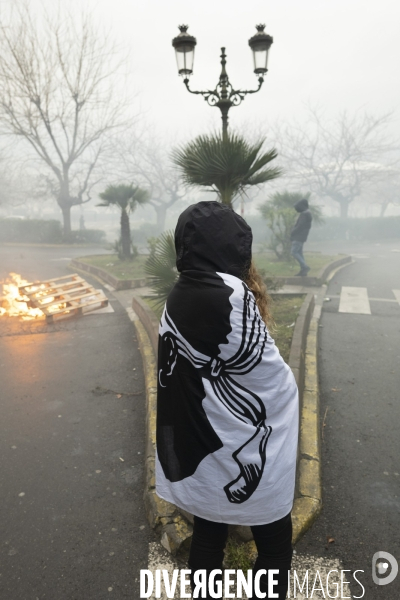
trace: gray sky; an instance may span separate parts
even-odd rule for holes
[[[359,109],[379,113],[398,109],[400,97],[398,28],[400,21],[400,3],[395,0],[215,0],[59,0],[68,3],[70,9],[90,8],[99,21],[112,28],[122,46],[129,48],[132,90],[139,92],[136,100],[138,109],[145,113],[145,119],[157,131],[176,139],[203,132],[205,128],[220,127],[219,109],[208,107],[201,97],[189,95],[178,75],[171,40],[178,33],[177,24],[189,24],[189,30],[197,39],[195,62],[191,85],[195,90],[213,88],[218,81],[220,46],[226,46],[228,57],[227,70],[235,88],[254,88],[256,83],[248,40],[255,31],[255,23],[267,23],[267,30],[275,39],[270,52],[269,69],[263,89],[256,95],[247,97],[242,105],[230,111],[231,126],[249,123],[261,125],[267,121],[300,119],[304,118],[306,102],[325,108],[329,115],[347,108],[351,112]],[[54,7],[54,0],[29,0],[29,4],[38,9],[41,3]],[[400,113],[396,112],[396,129],[400,131]],[[0,0],[2,6],[12,4],[12,0]]]
[[[375,113],[398,109],[400,97],[398,28],[400,21],[400,3],[396,0],[220,0],[100,0],[93,2],[98,19],[112,24],[116,34],[130,47],[134,82],[140,92],[140,105],[155,128],[178,136],[202,132],[205,127],[219,126],[219,109],[208,107],[202,98],[189,95],[178,75],[171,40],[178,33],[177,24],[189,24],[189,31],[198,38],[191,86],[196,90],[214,87],[218,79],[220,46],[226,46],[228,57],[228,73],[235,87],[254,87],[256,83],[248,40],[255,31],[255,23],[267,23],[267,31],[275,38],[270,53],[269,69],[263,89],[255,96],[248,97],[240,107],[231,109],[231,125],[247,122],[262,123],[266,120],[303,118],[306,102],[322,105],[330,114],[345,109],[352,111],[362,108]],[[81,0],[68,0],[70,4],[82,5]]]

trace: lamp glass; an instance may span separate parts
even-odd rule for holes
[[[253,52],[254,66],[254,72],[261,75],[267,72],[268,61],[269,49],[269,44],[265,42],[259,42],[258,44],[254,44],[252,48]]]
[[[176,54],[177,65],[179,74],[186,77],[191,75],[193,71],[194,55],[194,48],[193,44],[181,44],[175,48]]]

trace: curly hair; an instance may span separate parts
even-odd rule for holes
[[[252,292],[254,296],[261,316],[267,327],[273,329],[275,324],[271,315],[270,310],[271,299],[267,292],[267,288],[253,261],[252,261],[244,280],[246,284]]]

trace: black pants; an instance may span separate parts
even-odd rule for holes
[[[272,523],[251,527],[258,554],[253,570],[253,577],[259,569],[279,569],[279,575],[274,574],[274,579],[278,579],[278,585],[274,585],[274,592],[279,594],[279,600],[284,600],[286,596],[288,583],[288,572],[291,568],[292,550],[291,540],[292,536],[292,528],[291,513],[285,517]],[[228,525],[209,521],[195,516],[192,543],[189,558],[189,566],[193,574],[195,570],[204,569],[210,571],[216,569],[222,569],[223,557],[228,534]],[[268,595],[268,573],[260,578],[260,590]],[[253,598],[257,598],[254,593]]]

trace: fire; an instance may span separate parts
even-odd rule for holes
[[[3,294],[0,298],[0,316],[20,317],[24,320],[29,320],[44,317],[44,313],[39,309],[28,306],[29,299],[26,295],[21,295],[18,288],[29,283],[28,281],[23,279],[20,274],[10,273],[8,279],[3,284]]]
[[[10,273],[8,279],[3,282],[3,296],[0,296],[0,316],[19,317],[23,320],[28,320],[40,318],[45,318],[47,322],[52,322],[56,319],[63,318],[74,315],[79,315],[108,306],[108,299],[102,291],[94,289],[92,285],[85,281],[77,274],[67,275],[38,282],[30,283],[22,278],[20,274]]]

